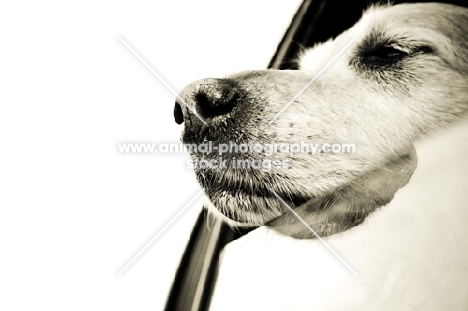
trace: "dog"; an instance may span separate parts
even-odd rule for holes
[[[247,306],[244,301],[231,304],[241,309],[266,310],[364,310],[468,310],[468,245],[465,240],[468,233],[468,185],[462,173],[468,173],[466,142],[468,130],[468,10],[448,4],[432,3],[414,3],[391,6],[371,6],[354,26],[335,38],[305,51],[298,57],[299,70],[286,71],[270,70],[241,72],[218,79],[206,79],[194,82],[182,90],[175,104],[174,115],[177,123],[184,123],[182,140],[186,145],[213,142],[216,146],[231,143],[265,146],[274,142],[285,144],[313,142],[320,146],[354,144],[354,152],[275,152],[268,154],[253,151],[224,153],[225,169],[194,167],[197,178],[206,193],[206,208],[232,226],[265,226],[252,232],[228,250],[235,261],[227,259],[219,277],[227,282],[253,280],[242,284],[258,284],[253,277],[266,278],[253,268],[271,272],[294,284],[275,281],[282,278],[271,277],[271,284],[240,290],[256,307]],[[349,254],[347,259],[360,269],[354,281],[340,272],[339,278],[329,282],[320,270],[331,271],[321,258],[319,238],[328,236],[329,243]],[[299,260],[297,273],[283,275],[279,268],[295,271],[291,258],[281,259],[281,250],[297,248],[296,253],[308,260]],[[237,167],[238,160],[276,163],[274,168]],[[200,153],[191,151],[193,160],[216,161],[220,152]],[[338,302],[332,298],[330,282],[353,303]],[[266,266],[251,254],[269,254],[274,262]],[[216,289],[217,303],[233,294],[230,290]],[[427,244],[425,237],[444,244],[440,253]],[[377,247],[376,236],[388,247],[406,249],[407,253]],[[424,275],[424,262],[434,260],[430,277]],[[437,218],[442,228],[431,228]],[[447,288],[436,289],[438,280]],[[440,211],[447,204],[448,216]],[[407,242],[413,249],[400,246]],[[383,264],[388,264],[388,275]],[[399,214],[408,218],[397,219]],[[360,248],[360,253],[351,247]]]

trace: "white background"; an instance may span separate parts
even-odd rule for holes
[[[161,310],[192,226],[201,206],[201,196],[121,276],[116,275],[133,256],[155,236],[200,189],[192,173],[186,168],[187,154],[127,155],[117,153],[118,142],[178,142],[182,127],[173,121],[174,95],[160,83],[118,39],[121,35],[177,92],[193,80],[208,77],[218,77],[241,70],[265,68],[300,1],[245,0],[241,1],[84,1],[72,3],[63,1],[4,1],[0,6],[0,288],[0,310]]]

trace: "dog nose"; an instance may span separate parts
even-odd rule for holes
[[[181,93],[175,104],[174,111],[174,118],[176,123],[180,124],[186,121],[192,120],[197,117],[207,123],[211,118],[229,113],[234,107],[240,96],[240,93],[238,88],[233,81],[226,79],[205,79],[193,83],[187,86]],[[199,114],[193,117],[186,114]]]

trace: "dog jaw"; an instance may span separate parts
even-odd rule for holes
[[[384,164],[380,167],[364,174],[355,180],[334,190],[329,194],[309,201],[295,209],[295,214],[286,213],[266,225],[285,235],[302,239],[308,239],[327,236],[347,230],[362,223],[369,214],[378,208],[387,204],[392,200],[397,191],[408,183],[417,166],[417,156],[414,147],[407,154],[397,159]],[[306,222],[308,227],[301,223]]]

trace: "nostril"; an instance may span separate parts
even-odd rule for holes
[[[232,83],[225,80],[215,80],[214,82],[210,81],[200,85],[198,92],[195,96],[195,100],[202,115],[206,117],[211,117],[226,114],[232,110],[239,98],[238,88]]]
[[[184,121],[182,109],[179,103],[177,102],[176,101],[174,108],[174,118],[176,123],[178,124],[182,124]]]
[[[209,99],[206,94],[202,93],[196,95],[195,98],[201,112],[203,116],[208,117],[212,117],[218,115],[222,115],[227,113],[232,110],[233,105],[229,104],[233,101],[227,100],[223,97],[218,99]]]

